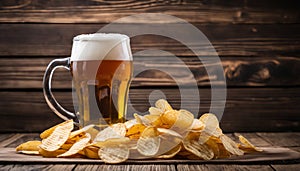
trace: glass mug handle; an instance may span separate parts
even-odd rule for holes
[[[68,70],[70,70],[70,57],[66,57],[68,58],[56,59],[52,60],[48,65],[48,66],[45,72],[43,80],[43,93],[46,101],[49,106],[56,115],[65,120],[73,119],[77,126],[78,122],[78,119],[75,114],[63,108],[56,100],[52,93],[51,88],[51,82],[53,74],[55,69],[60,68],[64,68]]]

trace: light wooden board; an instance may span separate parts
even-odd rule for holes
[[[270,163],[291,162],[295,160],[300,159],[300,153],[289,149],[290,148],[274,147],[261,147],[265,152],[257,153],[247,154],[243,156],[233,156],[227,159],[219,159],[207,161],[201,160],[190,160],[180,159],[158,160],[149,159],[139,160],[128,160],[124,163],[131,164],[147,164],[154,163],[152,164],[167,163],[173,163],[171,164],[180,163],[234,163],[238,164],[245,163],[243,164],[256,163],[261,163],[266,162]],[[85,163],[89,164],[96,163],[103,163],[103,161],[94,159],[72,158],[44,158],[40,156],[34,155],[27,155],[16,153],[14,148],[0,148],[0,162],[9,163],[79,163]]]
[[[223,165],[211,165],[207,164],[203,165],[185,164],[184,165],[180,164],[178,165],[177,166],[177,171],[211,171],[209,170],[216,171],[222,171],[226,170],[231,171],[245,171],[245,170],[249,171],[253,170],[266,171],[273,171],[273,169],[268,165],[233,165],[229,164]]]

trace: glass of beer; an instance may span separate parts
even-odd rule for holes
[[[44,94],[46,101],[49,106],[57,115],[66,120],[73,119],[80,127],[92,124],[106,126],[115,123],[125,121],[127,107],[128,93],[133,70],[132,57],[130,46],[129,37],[122,34],[114,34],[96,33],[94,34],[85,34],[74,37],[73,42],[71,57],[60,59],[56,59],[50,62],[45,72],[43,83]],[[51,80],[53,72],[57,67],[62,67],[70,70],[72,76],[73,92],[73,102],[75,111],[74,113],[66,110],[56,101],[51,91]]]

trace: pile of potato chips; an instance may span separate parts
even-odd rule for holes
[[[135,118],[124,123],[120,123],[114,124],[103,129],[95,125],[89,125],[81,129],[73,131],[74,127],[73,121],[69,120],[48,129],[39,135],[43,141],[29,141],[18,146],[15,151],[26,154],[37,154],[46,157],[82,157],[94,159],[100,159],[107,163],[118,163],[126,161],[128,159],[134,159],[157,158],[164,159],[176,157],[179,158],[208,160],[222,158],[227,158],[233,155],[242,155],[246,152],[262,151],[253,145],[243,136],[239,136],[240,143],[235,142],[227,136],[223,134],[219,126],[218,120],[214,114],[204,114],[198,119],[194,119],[194,115],[186,110],[174,110],[166,100],[161,99],[156,102],[154,107],[149,107],[149,114],[142,116],[134,113]]]

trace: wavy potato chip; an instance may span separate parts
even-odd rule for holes
[[[47,151],[55,151],[59,149],[68,139],[70,134],[74,127],[73,120],[68,120],[62,124],[58,125],[51,134],[47,138],[42,140],[42,144],[39,146],[43,149]]]
[[[99,149],[98,154],[100,158],[101,159],[106,163],[110,163],[114,164],[123,162],[127,160],[129,156],[129,148],[125,146],[119,145],[115,146],[111,146],[103,147]]]
[[[223,135],[220,136],[220,140],[221,140],[226,150],[230,152],[231,154],[238,155],[243,155],[244,153],[243,151],[239,149],[237,143],[236,143],[231,139],[227,136],[223,134]]]
[[[173,157],[180,152],[181,148],[182,148],[181,144],[179,144],[173,148],[169,151],[157,157],[157,158],[164,159],[168,159]]]
[[[183,141],[183,145],[185,149],[189,151],[195,155],[201,158],[201,159],[208,160],[212,159],[214,156],[213,150],[212,150],[205,144],[200,144],[196,141],[195,140],[187,141],[185,141],[187,140]]]
[[[99,132],[96,136],[94,140],[94,142],[105,141],[109,139],[120,138],[121,138],[125,137],[126,133],[126,127],[124,123],[117,123],[119,124],[115,124],[108,127]]]
[[[222,131],[219,126],[219,122],[217,118],[214,114],[208,113],[204,114],[198,119],[205,125],[203,131],[210,135],[212,135],[216,137],[218,137],[223,134]]]
[[[91,139],[91,136],[88,134],[86,134],[84,138],[81,139],[74,144],[72,146],[69,150],[64,153],[57,156],[58,157],[66,157],[74,155],[78,153],[86,147],[89,143]]]
[[[264,151],[262,149],[258,148],[251,143],[251,142],[241,135],[237,136],[239,137],[239,140],[242,144],[243,145],[238,147],[245,151],[257,151],[259,152]]]
[[[67,150],[63,149],[58,149],[54,151],[47,151],[41,148],[39,150],[39,154],[43,156],[44,157],[50,157],[48,158],[52,157],[56,157],[61,154],[65,153]]]

